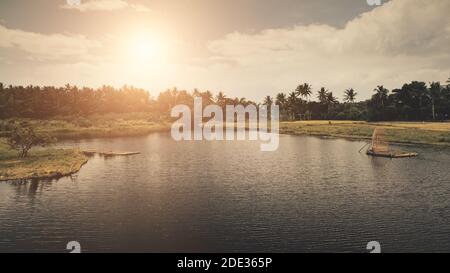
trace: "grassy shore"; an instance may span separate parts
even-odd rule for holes
[[[284,134],[321,136],[351,138],[356,139],[370,139],[375,127],[381,127],[385,129],[387,140],[391,142],[402,143],[417,144],[450,145],[450,122],[375,122],[353,121],[306,121],[284,122],[280,122],[280,132]],[[145,135],[154,132],[170,131],[171,122],[154,122],[152,118],[146,113],[130,113],[126,114],[118,114],[96,115],[88,117],[56,117],[50,120],[42,120],[20,119],[19,121],[25,120],[32,123],[38,133],[47,133],[59,140],[72,139],[132,136]],[[4,127],[10,120],[0,120],[0,137],[5,136],[9,133]]]
[[[127,114],[118,114],[94,115],[87,117],[58,117],[48,120],[24,119],[14,119],[17,121],[26,121],[31,123],[37,133],[45,133],[60,140],[71,139],[94,138],[119,137],[145,135],[153,132],[170,131],[170,124],[166,122],[152,122],[148,114],[144,113],[129,113]],[[0,137],[4,137],[8,134],[7,130],[0,128]],[[4,127],[11,120],[3,120]]]
[[[370,139],[375,127],[380,127],[385,129],[387,140],[393,143],[426,144],[450,146],[450,122],[380,122],[374,123],[358,121],[297,121],[293,122],[280,122],[280,132],[284,134],[351,138],[356,139]],[[143,135],[153,132],[170,131],[170,122],[152,122],[144,113],[131,113],[124,115],[117,115],[111,114],[104,116],[93,116],[88,118],[72,117],[55,118],[51,120],[25,120],[32,123],[38,133],[47,133],[59,139],[75,139],[97,137],[114,137]],[[78,171],[87,161],[87,157],[77,150],[55,149],[33,149],[28,158],[22,159],[17,157],[17,152],[10,149],[6,144],[4,139],[0,138],[0,181],[9,180],[40,178],[54,178],[69,175]],[[7,126],[9,120],[0,120],[0,137],[8,135]],[[26,121],[22,119],[18,121]]]
[[[77,172],[87,161],[87,157],[77,150],[65,149],[33,149],[27,158],[22,159],[17,157],[17,152],[12,150],[6,145],[4,137],[9,135],[9,128],[8,124],[12,121],[19,122],[25,121],[31,124],[38,134],[47,134],[60,140],[71,139],[115,137],[145,135],[154,132],[167,131],[171,128],[169,123],[159,122],[158,123],[150,121],[150,117],[145,113],[130,113],[128,114],[119,114],[95,115],[88,117],[58,117],[48,120],[26,119],[18,119],[0,120],[0,181],[11,180],[39,178],[55,178],[69,175]]]
[[[0,181],[31,179],[37,178],[41,179],[46,178],[57,178],[75,173],[87,162],[87,157],[77,150],[67,149],[36,149],[31,151],[29,157],[25,158],[19,158],[16,151],[10,149],[5,143],[4,139],[0,139]]]
[[[372,134],[375,127],[380,127],[385,129],[387,140],[394,143],[421,144],[443,145],[450,146],[450,122],[380,122],[346,121],[296,121],[294,122],[281,122],[280,127],[280,132],[285,134],[300,135],[325,136],[359,139],[371,139]]]

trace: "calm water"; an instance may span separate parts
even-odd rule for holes
[[[93,157],[75,177],[50,182],[0,183],[0,252],[42,251],[63,252],[68,241],[79,241],[84,252],[130,251],[135,252],[198,252],[236,252],[241,251],[264,252],[365,252],[367,241],[376,240],[381,243],[383,251],[419,252],[426,251],[441,252],[450,250],[450,151],[433,148],[408,148],[420,153],[420,157],[411,159],[395,159],[371,158],[357,152],[363,143],[338,139],[328,140],[311,137],[281,136],[278,152],[259,152],[259,143],[246,141],[234,142],[175,142],[167,134],[154,134],[147,137],[91,140],[65,143],[63,145],[118,151],[141,151],[139,156],[107,158]]]

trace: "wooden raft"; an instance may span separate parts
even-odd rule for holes
[[[81,152],[88,156],[92,156],[96,154],[107,157],[118,156],[128,156],[140,154],[140,152],[120,152],[104,151],[86,150],[84,150]]]
[[[394,150],[389,149],[389,144],[385,139],[385,137],[384,130],[380,128],[375,128],[372,138],[372,140],[371,147],[366,151],[367,155],[381,157],[396,158],[400,158],[413,157],[418,156],[418,153],[410,152],[406,152]]]

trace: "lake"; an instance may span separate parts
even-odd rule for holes
[[[367,252],[366,245],[371,240],[379,241],[383,252],[450,252],[450,149],[411,146],[401,148],[421,153],[417,158],[398,159],[374,158],[357,152],[365,142],[300,136],[281,135],[279,149],[275,152],[261,152],[258,141],[173,141],[168,134],[162,133],[142,137],[86,140],[65,142],[61,146],[101,150],[124,151],[141,151],[140,155],[108,158],[94,157],[75,176],[52,181],[37,181],[0,183],[0,252],[65,252],[67,241],[79,241],[83,252],[358,252]]]

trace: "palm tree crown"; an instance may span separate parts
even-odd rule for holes
[[[344,101],[352,103],[355,101],[357,93],[353,88],[351,88],[344,91],[345,94],[344,97]]]
[[[323,87],[318,91],[317,99],[318,97],[319,102],[324,104],[325,103],[327,102],[327,95],[328,91]]]
[[[217,96],[216,97],[216,103],[221,106],[225,105],[226,99],[227,99],[223,92],[219,92]]]
[[[305,83],[301,85],[298,85],[295,91],[297,94],[299,96],[307,98],[312,95],[312,86],[307,83]]]
[[[273,104],[273,98],[270,96],[266,96],[264,99],[263,105],[265,105],[269,106]]]
[[[338,102],[337,98],[335,96],[334,98],[333,92],[328,92],[326,96],[326,100],[328,104],[333,104]]]
[[[286,103],[286,94],[282,93],[278,93],[276,97],[276,104],[280,106],[284,106]]]
[[[379,85],[381,86],[376,86],[378,87],[373,90],[376,92],[374,96],[373,96],[376,102],[380,104],[383,108],[385,104],[386,104],[388,96],[389,90],[385,88],[383,87],[385,86]]]

